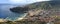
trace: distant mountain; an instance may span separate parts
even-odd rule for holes
[[[43,2],[38,2],[27,5],[26,7],[31,8],[38,8],[50,9],[52,7],[60,5],[60,1],[47,1]],[[48,7],[49,7],[50,8],[48,8]]]
[[[60,0],[50,0],[53,1],[60,1]]]

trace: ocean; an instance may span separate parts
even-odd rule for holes
[[[10,8],[16,7],[18,5],[8,4],[0,4],[0,18],[6,19],[9,20],[13,20],[11,21],[15,20],[19,17],[24,17],[22,16],[26,14],[22,13],[21,14],[19,13],[20,14],[12,12],[11,13]]]

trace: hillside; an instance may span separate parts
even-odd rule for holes
[[[12,21],[8,21],[7,24],[11,23],[12,24],[43,24],[47,23],[45,24],[50,23],[54,23],[55,21],[55,23],[59,21],[60,21],[60,12],[59,8],[60,10],[59,2],[55,1],[57,2],[53,1],[48,1],[50,2],[38,2],[26,5],[27,6],[21,7],[15,7],[9,10],[12,12],[19,13],[19,14],[22,13],[28,13],[22,20],[14,21],[16,22]]]

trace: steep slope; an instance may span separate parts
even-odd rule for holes
[[[20,13],[22,12],[25,13],[26,10],[26,13],[28,13],[28,15],[25,18],[30,16],[40,15],[41,16],[45,17],[45,16],[54,16],[57,15],[57,12],[55,10],[57,10],[57,9],[55,9],[55,5],[58,5],[60,3],[56,1],[48,1],[48,2],[36,2],[36,3],[29,4],[24,7],[19,7],[17,8],[17,7],[15,9],[13,8],[13,11],[12,12],[14,11],[18,13]],[[27,8],[25,9],[25,8]],[[22,10],[20,11],[20,10]],[[58,11],[58,12],[60,12]]]
[[[59,11],[60,7],[57,5],[60,5],[59,2],[55,1],[51,1],[47,2],[38,2],[31,4],[25,7],[31,8],[31,9],[28,13],[28,14],[24,19],[27,17],[28,21],[29,20],[31,19],[32,21],[37,20],[38,17],[40,16],[44,17],[49,16],[47,17],[52,17],[56,18],[58,16],[59,18],[60,14],[60,9]],[[56,5],[56,3],[57,3],[57,4]],[[53,6],[53,4],[54,4],[54,5]],[[30,18],[30,17],[31,17],[32,18]]]

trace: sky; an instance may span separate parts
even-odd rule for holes
[[[51,1],[49,0],[0,0],[0,4],[5,4],[3,3],[8,4],[20,4],[18,3],[22,4],[25,4],[37,2],[47,1]]]

